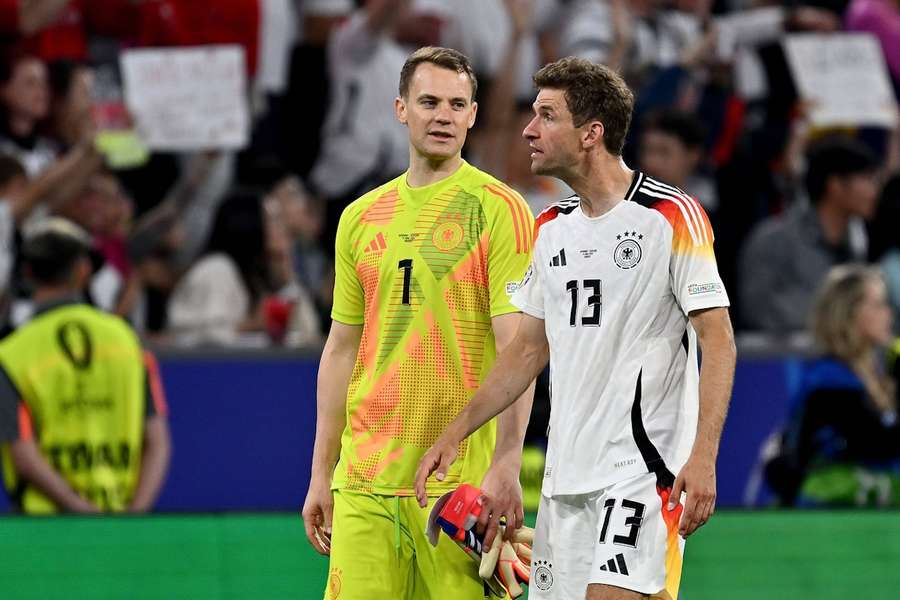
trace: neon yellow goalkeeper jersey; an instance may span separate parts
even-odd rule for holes
[[[332,317],[337,322],[363,327],[359,351],[347,393],[347,424],[343,432],[340,457],[332,488],[390,495],[413,495],[414,475],[422,455],[454,417],[466,405],[494,363],[496,353],[491,318],[519,310],[509,301],[530,262],[534,219],[520,195],[496,179],[464,162],[453,175],[427,187],[409,188],[405,174],[358,199],[346,208],[340,219],[336,241],[336,276]],[[496,424],[492,421],[461,443],[459,455],[444,482],[429,481],[428,494],[441,494],[464,482],[478,484],[489,466],[495,441]]]

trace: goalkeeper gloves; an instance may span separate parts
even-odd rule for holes
[[[475,526],[482,509],[481,490],[464,483],[454,491],[444,495],[436,501],[429,517],[426,532],[432,545],[437,545],[439,533],[442,529],[457,545],[479,564],[479,573],[492,595],[502,598],[508,597],[517,598],[523,594],[521,584],[528,584],[533,536],[533,530],[527,527],[517,530],[510,540],[503,540],[504,524],[498,533],[491,548],[484,552],[482,536],[476,533]]]

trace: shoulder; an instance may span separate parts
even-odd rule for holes
[[[187,276],[191,278],[218,277],[236,275],[238,272],[237,268],[232,259],[228,255],[218,252],[203,256],[190,270]]]
[[[862,390],[864,386],[858,376],[844,363],[831,357],[825,357],[814,360],[806,365],[803,372],[803,388],[807,395],[817,390],[826,389]]]
[[[647,208],[658,211],[665,219],[676,233],[684,231],[694,245],[700,245],[712,243],[712,231],[706,214],[700,203],[683,190],[675,186],[668,184],[639,172],[637,172],[627,199]]]
[[[762,221],[751,231],[747,240],[747,245],[748,249],[756,249],[771,248],[777,246],[782,248],[784,243],[788,243],[797,237],[791,232],[797,229],[790,215],[779,215],[768,217]]]
[[[498,178],[467,163],[465,167],[466,171],[463,178],[464,186],[466,190],[481,197],[487,209],[493,206],[502,207],[511,203],[523,205],[527,210],[527,204],[521,194]]]
[[[569,215],[578,207],[580,200],[577,195],[574,195],[549,205],[538,214],[535,220],[535,230],[536,234],[540,232],[542,228],[547,227],[548,224],[559,218]]]
[[[502,215],[510,214],[514,220],[529,220],[533,217],[530,209],[522,195],[511,187],[491,176],[488,180],[482,180],[476,189],[482,200],[482,205],[486,213],[496,212]]]
[[[383,208],[394,207],[399,200],[399,192],[398,188],[401,178],[406,176],[404,173],[359,197],[348,205],[343,211],[341,215],[341,221],[357,221],[368,209],[379,210]]]

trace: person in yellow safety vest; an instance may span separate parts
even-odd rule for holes
[[[0,342],[0,438],[4,443],[2,451],[4,483],[16,506],[26,514],[148,511],[157,499],[168,468],[171,449],[166,405],[154,358],[143,350],[137,336],[125,321],[83,302],[82,295],[91,274],[89,235],[74,224],[61,218],[50,218],[27,233],[23,247],[25,274],[33,284],[36,313],[32,320]]]

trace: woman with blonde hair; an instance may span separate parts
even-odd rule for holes
[[[783,504],[832,505],[887,505],[900,503],[900,468],[900,428],[897,417],[896,387],[883,370],[883,352],[892,341],[892,316],[884,280],[876,268],[859,265],[846,265],[833,268],[820,290],[812,316],[813,335],[822,355],[804,367],[792,415],[784,434],[781,454],[767,465],[767,478]]]

